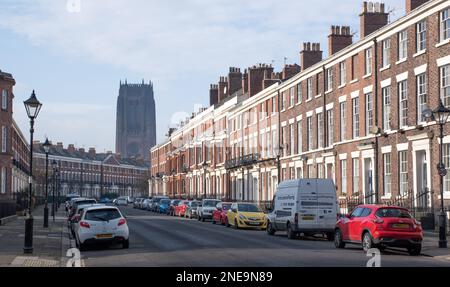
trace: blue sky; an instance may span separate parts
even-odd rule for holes
[[[326,56],[327,37],[330,25],[350,25],[352,32],[359,33],[359,15],[363,1],[355,0],[317,0],[313,1],[295,0],[170,0],[0,0],[0,70],[12,73],[16,80],[14,106],[14,117],[26,135],[28,130],[28,123],[22,102],[29,97],[31,91],[35,89],[39,100],[44,104],[36,124],[36,139],[43,140],[47,135],[51,140],[77,144],[80,148],[96,147],[98,151],[115,150],[115,112],[119,81],[127,78],[129,82],[153,81],[155,90],[158,142],[163,141],[168,127],[176,123],[180,116],[187,115],[200,105],[207,105],[209,84],[217,82],[219,77],[226,74],[230,66],[245,68],[257,63],[274,63],[276,69],[280,70],[286,56],[288,63],[299,63],[300,44],[304,41],[320,42]],[[386,0],[386,5],[394,20],[404,14],[404,0]],[[76,3],[68,9],[67,3]]]

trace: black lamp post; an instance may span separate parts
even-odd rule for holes
[[[206,196],[206,173],[208,166],[208,165],[205,160],[205,162],[203,162],[202,167],[202,168],[204,172],[203,188],[203,198],[207,197]]]
[[[443,105],[442,100],[440,100],[438,107],[434,110],[427,109],[423,111],[423,115],[428,119],[435,120],[439,124],[440,128],[440,139],[439,158],[440,162],[437,166],[440,179],[440,185],[441,207],[441,211],[439,215],[439,248],[447,248],[446,227],[446,217],[444,205],[444,189],[443,184],[444,178],[447,174],[447,170],[443,161],[443,137],[444,139],[443,130],[444,126],[448,119],[450,114],[450,110]]]
[[[58,168],[57,167],[56,174],[56,186],[57,196],[56,211],[58,211],[60,207],[60,172]]]
[[[57,164],[56,160],[53,160],[52,163],[53,172],[52,177],[53,184],[52,185],[53,189],[52,190],[52,212],[53,222],[55,222],[56,204],[56,176]]]
[[[33,141],[34,125],[34,121],[38,115],[42,105],[38,100],[37,100],[34,89],[30,98],[24,102],[27,114],[30,120],[30,155],[29,162],[30,160],[29,169],[29,188],[28,215],[25,221],[25,234],[24,253],[29,254],[33,252],[33,227],[32,206],[31,208],[32,200],[32,191],[33,165],[32,167],[33,159]]]
[[[50,148],[51,145],[47,138],[43,146],[46,156],[46,164],[45,183],[45,198],[44,217],[44,228],[48,228],[48,219],[49,215],[48,204],[48,160]]]

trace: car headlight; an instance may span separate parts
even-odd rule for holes
[[[239,217],[240,219],[245,220],[247,219],[244,215],[240,214]]]

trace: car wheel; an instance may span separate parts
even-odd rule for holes
[[[79,243],[79,250],[82,251],[86,251],[86,245],[81,243]]]
[[[205,222],[205,218],[203,216],[201,219],[202,222]]]
[[[234,227],[235,229],[239,229],[238,223],[236,219],[234,221]]]
[[[287,228],[287,235],[288,239],[292,239],[290,240],[296,239],[296,233],[293,231],[290,223],[288,223]]]
[[[228,218],[226,222],[226,227],[231,227],[230,222],[229,224]]]
[[[344,248],[345,246],[345,242],[343,242],[342,235],[341,231],[338,228],[335,232],[334,237],[334,241],[336,249],[337,248]]]
[[[215,218],[212,218],[212,224],[214,224],[215,226],[216,222],[214,219]]]
[[[363,235],[362,245],[364,252],[368,252],[372,247],[373,246],[373,242],[371,236],[369,232],[365,232]]]
[[[327,233],[326,234],[327,240],[330,241],[334,241],[334,233],[333,232],[329,232]]]
[[[276,231],[274,230],[271,222],[269,221],[267,225],[267,229],[266,230],[268,234],[269,235],[273,236],[274,235]]]
[[[198,215],[197,216],[198,221],[201,221],[201,217],[202,216]]]
[[[416,246],[408,248],[408,251],[409,255],[414,256],[419,256],[421,253],[421,245],[417,245],[419,246]]]
[[[128,249],[129,247],[129,239],[128,239],[124,241],[122,245],[123,249]]]

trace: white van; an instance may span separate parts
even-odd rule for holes
[[[325,234],[330,241],[334,239],[334,229],[337,221],[338,205],[335,186],[332,180],[326,179],[300,179],[282,182],[278,187],[272,205],[273,210],[268,215],[268,224],[267,231],[269,235],[273,235],[277,231],[287,231],[287,235],[289,239],[294,239],[301,233],[306,235]]]

